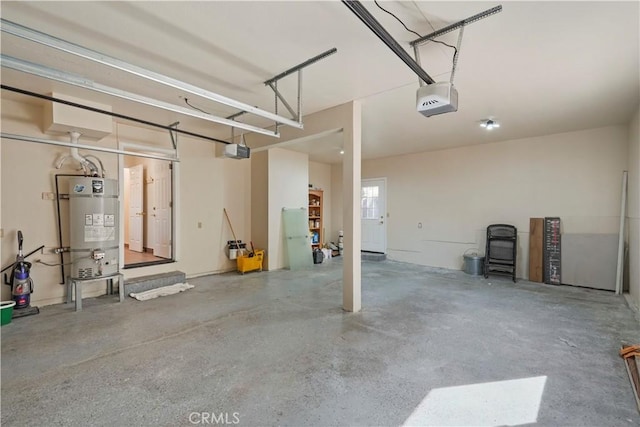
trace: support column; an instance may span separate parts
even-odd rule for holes
[[[350,118],[344,127],[343,182],[343,229],[344,233],[343,268],[343,310],[357,313],[361,308],[361,231],[360,208],[361,176],[361,105],[357,100],[351,103]]]

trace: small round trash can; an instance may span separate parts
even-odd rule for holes
[[[466,252],[463,256],[464,262],[464,272],[468,274],[476,276],[483,275],[484,271],[484,256],[479,255],[476,253],[472,253],[466,254]]]

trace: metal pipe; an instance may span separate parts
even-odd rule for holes
[[[90,111],[107,115],[118,118],[127,120],[146,125],[195,137],[211,141],[226,144],[230,143],[227,141],[199,134],[160,124],[105,110],[100,109],[46,95],[39,94],[34,92],[9,86],[1,84],[0,89],[6,90],[26,95],[59,103]]]
[[[56,202],[57,210],[58,236],[59,249],[63,247],[62,236],[62,226],[60,205],[60,201],[59,184],[58,177],[63,176],[71,177],[74,176],[82,176],[84,175],[72,174],[57,174],[53,177],[55,177]],[[64,265],[64,254],[62,250],[60,253],[61,279],[60,284],[63,285],[66,283],[66,279]]]
[[[417,46],[413,46],[415,59],[418,64],[419,65],[421,66],[420,56],[418,47]],[[419,86],[424,86],[425,84],[422,79],[419,78]]]
[[[164,156],[127,151],[83,144],[73,144],[68,142],[44,139],[21,135],[5,133],[3,131],[0,135],[1,138],[30,142],[46,144],[73,148],[74,147],[90,150],[131,156],[148,158],[175,162],[179,162],[179,159]]]
[[[97,156],[91,155],[90,154],[88,155],[83,156],[88,159],[88,158],[92,158],[96,160],[100,165],[101,173],[101,177],[104,178],[105,178],[106,171],[105,171],[103,163]]]
[[[236,125],[233,121],[196,110],[172,104],[97,83],[83,77],[5,55],[0,55],[2,67],[8,68],[56,81],[124,99],[146,105],[194,117],[223,125],[239,127],[254,132],[274,137],[279,137],[279,135],[270,130],[261,128],[247,124]]]
[[[177,151],[176,149],[160,147],[155,147],[147,145],[130,142],[120,139],[118,139],[119,144],[120,143],[126,144],[127,148],[131,148],[141,150],[145,150],[149,152],[153,152],[168,155],[177,158]]]
[[[241,112],[237,112],[231,115],[226,117],[226,119],[231,120],[232,120],[245,114],[247,114],[247,112],[245,111],[239,111]]]
[[[38,251],[42,250],[45,246],[46,245],[41,245],[41,246],[32,251],[26,255],[24,255],[24,259],[32,255]],[[2,273],[9,269],[10,268],[11,268],[16,264],[15,262],[5,267],[1,270],[0,269],[0,273]]]
[[[287,70],[264,82],[265,85],[269,85],[269,84],[281,79],[297,71],[323,59],[337,52],[337,48],[334,47],[306,61]]]
[[[450,77],[450,83],[453,84],[457,65],[458,59],[461,50],[461,46],[465,25],[461,26],[458,38],[456,49],[453,60],[452,71]]]
[[[435,83],[435,80],[428,75],[425,70],[412,59],[409,55],[398,43],[367,10],[358,0],[342,0],[342,3],[346,6],[372,31],[412,70],[416,73],[417,76],[427,84]]]
[[[297,128],[302,129],[303,125],[294,121],[252,106],[178,80],[120,60],[84,47],[21,25],[1,18],[1,31],[28,40],[113,68],[117,69],[160,84],[178,89],[225,105],[244,110],[253,114]]]
[[[298,108],[297,120],[298,122],[302,122],[302,74],[303,70],[301,68],[298,72],[298,100],[297,98],[298,103],[297,110]]]
[[[453,31],[461,26],[466,25],[500,12],[502,11],[502,5],[500,5],[490,9],[467,18],[436,31],[419,38],[409,43],[413,46],[419,45],[427,42],[432,39]]]

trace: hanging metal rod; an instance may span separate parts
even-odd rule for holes
[[[176,129],[180,122],[178,121],[169,125],[169,126],[172,130],[169,131],[169,132],[171,139],[172,145],[175,151],[176,149],[177,151],[177,145],[178,143],[177,139],[177,135],[174,135],[173,131]]]
[[[162,101],[129,92],[97,83],[83,77],[69,73],[2,54],[0,57],[1,66],[56,81],[109,95],[166,110],[194,117],[216,123],[240,128],[269,136],[279,137],[279,135],[270,130],[261,128],[247,124],[240,123],[192,109],[179,106]]]
[[[230,120],[234,120],[234,119],[248,113],[245,111],[239,111],[241,112],[237,112],[226,117],[226,119]]]
[[[275,108],[277,113],[278,99],[279,99],[292,116],[296,119],[298,123],[302,123],[302,104],[301,100],[302,92],[302,72],[304,68],[317,62],[337,52],[337,48],[332,48],[279,74],[276,76],[264,82],[264,84],[270,87],[275,92]],[[297,112],[293,110],[290,104],[285,99],[278,89],[277,84],[279,80],[287,76],[297,72],[298,76]],[[276,130],[278,129],[278,123],[276,123]]]
[[[87,48],[29,28],[13,22],[0,18],[1,31],[31,41],[111,67],[163,85],[171,87],[226,105],[290,126],[301,129],[303,125],[295,121],[232,99],[193,85],[146,69],[120,60]]]
[[[106,115],[158,128],[206,140],[226,144],[230,143],[227,141],[207,136],[165,125],[160,124],[113,112],[92,107],[66,100],[46,95],[40,94],[30,91],[9,86],[2,84],[4,85],[0,85],[0,89],[9,91],[37,98],[59,103],[70,106]]]
[[[342,0],[342,3],[346,6],[372,31],[412,70],[417,74],[419,78],[427,84],[435,83],[435,80],[429,76],[426,72],[398,43],[367,10],[359,1],[353,0]]]
[[[440,36],[455,30],[461,27],[472,23],[502,11],[502,5],[500,5],[490,9],[467,18],[455,23],[429,34],[419,38],[409,43],[413,47],[425,43],[432,39]]]
[[[275,95],[282,103],[292,116],[296,118],[298,117],[298,115],[284,98],[277,88],[273,83],[268,83],[269,87],[274,91]]]
[[[326,51],[291,68],[287,70],[264,82],[265,85],[269,85],[274,82],[283,78],[314,63],[319,61],[337,52],[337,48],[333,48]]]
[[[179,158],[172,157],[128,151],[108,148],[83,144],[79,144],[62,141],[51,140],[33,137],[2,132],[0,135],[1,138],[8,139],[52,145],[75,148],[85,149],[95,151],[139,157],[170,161],[173,162],[179,162]]]

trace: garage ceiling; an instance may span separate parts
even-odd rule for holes
[[[383,2],[382,6],[398,15],[410,29],[425,34],[502,3],[504,11],[466,27],[455,82],[460,96],[458,112],[427,118],[414,111],[417,77],[340,2],[329,1],[305,2],[2,2],[1,17],[273,112],[274,96],[261,82],[334,46],[339,52],[304,70],[303,111],[305,115],[353,100],[363,101],[363,159],[550,134],[617,124],[627,123],[640,102],[639,2]],[[82,75],[101,83],[179,104],[186,95],[194,105],[220,116],[237,111],[4,34],[1,43],[2,53]],[[54,90],[112,105],[115,111],[168,124],[178,120],[183,128],[226,139],[230,137],[229,128],[124,101],[3,69],[1,83],[44,93]],[[422,66],[436,80],[449,80],[452,49],[432,42],[421,47]],[[409,41],[416,38],[371,1],[363,4],[409,53]],[[334,137],[325,145],[321,139],[303,149],[311,153],[312,160],[339,161]],[[278,86],[289,98],[296,99],[296,77],[282,79]],[[496,117],[503,126],[489,133],[478,126],[480,119]],[[440,39],[455,45],[456,31]],[[271,125],[262,119],[254,118],[247,122],[263,126]],[[3,90],[2,97],[13,96]]]

